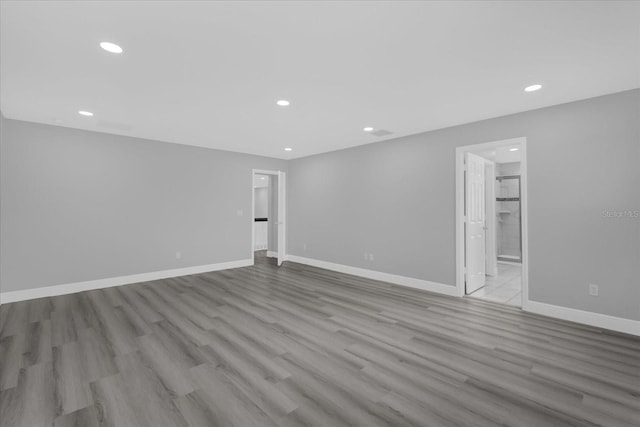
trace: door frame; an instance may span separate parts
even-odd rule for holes
[[[286,202],[286,182],[285,178],[286,174],[284,171],[272,170],[252,169],[251,180],[251,213],[250,217],[251,225],[251,255],[250,257],[255,265],[255,252],[254,248],[255,236],[255,227],[254,223],[255,209],[255,192],[254,185],[255,175],[268,175],[278,177],[278,188],[282,190],[277,192],[277,198],[278,216],[281,216],[283,224],[283,231],[284,237],[282,242],[279,241],[279,228],[278,218],[272,219],[276,224],[276,235],[272,237],[278,241],[278,266],[286,259],[286,243],[287,239],[286,212],[287,203]],[[271,186],[273,181],[271,179],[269,185]],[[281,180],[284,185],[281,185]],[[267,246],[267,251],[270,249]]]
[[[495,195],[496,183],[496,165],[495,161],[485,160],[485,189],[486,219],[487,232],[485,250],[486,275],[491,276],[497,276],[497,228]],[[488,202],[493,201],[493,203]]]
[[[464,223],[465,183],[465,153],[488,150],[510,145],[519,144],[521,152],[521,195],[521,220],[522,268],[522,309],[527,310],[529,301],[529,274],[528,251],[528,206],[527,152],[526,137],[508,139],[456,147],[456,235],[456,288],[458,297],[465,296],[465,244]]]

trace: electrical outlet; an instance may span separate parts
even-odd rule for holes
[[[369,261],[373,261],[374,260],[374,256],[371,252],[369,255]]]
[[[303,251],[306,251],[307,249],[307,245],[305,242],[303,245]]]
[[[365,261],[369,259],[369,255],[366,251],[364,254],[364,259]]]
[[[243,216],[243,214],[244,214],[242,209],[238,209],[237,212],[237,216]]]
[[[175,254],[176,259],[181,259],[182,256],[180,251],[177,251]]]
[[[594,296],[598,296],[599,294],[599,286],[596,284],[589,284],[589,295]]]

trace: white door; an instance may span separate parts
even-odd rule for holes
[[[285,259],[286,251],[285,245],[286,243],[286,191],[285,172],[278,171],[278,197],[277,230],[277,265],[280,266]]]
[[[485,257],[485,159],[471,153],[466,153],[465,206],[465,224],[466,276],[466,294],[470,294],[485,285],[485,274],[486,268]]]

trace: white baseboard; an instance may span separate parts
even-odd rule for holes
[[[391,283],[399,285],[428,291],[453,296],[458,296],[456,286],[450,286],[439,283],[387,273],[323,261],[292,255],[287,255],[286,260],[348,274]]]
[[[497,263],[500,264],[510,265],[514,266],[518,266],[522,267],[522,263],[518,262],[514,262],[503,260],[498,260]]]
[[[276,258],[278,257],[278,255],[276,251],[267,251],[267,257]]]
[[[533,313],[610,330],[640,336],[640,321],[638,321],[558,306],[528,300],[522,310]],[[438,283],[381,272],[349,266],[287,254],[286,260],[339,272],[414,288],[452,296],[459,296],[456,286],[450,286]]]
[[[633,320],[596,313],[543,303],[528,300],[523,310],[533,313],[565,320],[571,321],[609,330],[640,336],[640,321]]]
[[[182,276],[249,266],[254,264],[252,258],[234,261],[167,270],[116,277],[36,288],[18,291],[0,292],[0,304],[4,304],[19,301],[67,294],[90,290]],[[622,318],[549,304],[528,300],[523,309],[529,312],[559,319],[571,321],[614,331],[640,336],[640,321]],[[404,286],[452,296],[458,296],[456,287],[414,278],[355,267],[292,255],[287,255],[286,260],[343,273],[391,283]],[[268,252],[268,256],[277,257],[277,252]]]
[[[204,265],[181,268],[123,276],[80,282],[42,287],[16,291],[4,292],[0,293],[0,304],[33,299],[74,293],[84,291],[123,285],[195,274],[242,267],[253,265],[254,263],[253,259],[245,259],[234,261]]]

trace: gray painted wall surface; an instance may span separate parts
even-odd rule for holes
[[[637,269],[640,262],[640,218],[606,218],[602,211],[640,210],[640,89],[517,114],[294,160],[289,163],[289,253],[301,256],[448,284],[455,286],[455,147],[459,146],[526,136],[528,149],[530,300],[631,319],[640,319],[640,281]],[[600,297],[588,296],[588,283],[600,284]],[[363,252],[374,253],[374,261],[364,261]]]
[[[1,237],[0,282],[3,292],[60,284],[245,259],[250,258],[252,217],[251,206],[252,168],[286,170],[286,161],[241,154],[4,119],[2,125],[0,164],[1,180]],[[175,251],[181,251],[183,259],[176,259]],[[238,210],[243,210],[243,216],[236,215]]]
[[[636,267],[640,262],[640,219],[603,216],[603,211],[640,210],[640,90],[636,90],[469,124],[360,147],[289,161],[289,253],[297,255],[455,285],[454,162],[455,146],[526,136],[528,140],[529,182],[530,294],[531,300],[639,320],[640,289]],[[288,170],[286,161],[3,119],[0,114],[0,284],[2,292],[249,258],[252,168]],[[600,284],[600,297],[588,297],[588,283]],[[374,261],[364,261],[363,252],[374,253]],[[175,251],[182,251],[182,260],[175,259]]]
[[[262,187],[258,188],[255,188],[255,207],[254,218],[266,218],[269,216],[268,209],[269,204],[268,203],[269,199],[268,198],[268,187]]]

